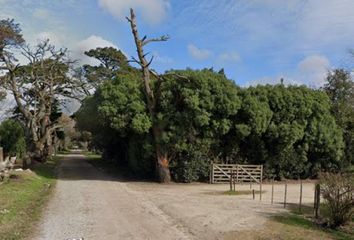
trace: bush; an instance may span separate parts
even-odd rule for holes
[[[183,182],[187,183],[197,181],[204,181],[208,179],[210,171],[210,159],[206,152],[207,151],[203,151],[203,147],[196,147],[192,145],[188,145],[188,149],[177,154],[176,158],[171,163],[171,173],[174,180],[178,182]]]
[[[25,154],[26,148],[26,144],[24,135],[24,131],[22,127],[17,121],[9,119],[1,123],[0,128],[0,146],[2,146],[4,150],[5,155],[11,155],[9,156],[18,155],[16,156],[21,157]]]
[[[354,190],[354,174],[343,174],[323,173],[320,177],[321,189],[321,193],[323,197],[328,205],[329,211],[329,226],[333,228],[343,225],[349,221],[350,221],[354,213],[354,200],[353,196]]]

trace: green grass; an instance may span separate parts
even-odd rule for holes
[[[57,153],[59,154],[69,154],[72,152],[69,150],[62,150]]]
[[[53,159],[44,164],[38,164],[33,168],[31,173],[27,171],[21,172],[17,172],[7,182],[0,185],[0,239],[7,240],[23,239],[28,236],[35,225],[36,221],[39,219],[41,212],[47,201],[51,192],[51,190],[55,184],[55,168],[57,159]]]
[[[286,225],[290,227],[297,227],[302,229],[306,229],[312,231],[314,231],[324,236],[327,236],[333,239],[344,240],[348,240],[353,239],[354,231],[354,226],[353,222],[347,226],[342,228],[336,229],[331,229],[323,227],[313,221],[313,206],[303,206],[300,213],[297,203],[293,205],[288,205],[290,212],[291,213],[279,216],[275,216],[273,219],[278,222]],[[329,210],[326,204],[321,204],[320,209],[320,215],[322,218],[328,218]]]
[[[273,217],[273,219],[277,222],[287,225],[290,227],[296,227],[316,232],[321,236],[327,236],[333,239],[344,240],[351,240],[353,239],[353,235],[354,233],[347,229],[337,229],[337,230],[325,228],[320,226],[316,224],[310,219],[306,218],[305,216],[292,213],[288,214]]]
[[[84,152],[83,154],[91,161],[102,161],[101,155],[99,154],[94,153],[90,152]]]

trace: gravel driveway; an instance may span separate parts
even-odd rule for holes
[[[204,239],[208,240],[223,239],[227,233],[249,230],[255,230],[263,228],[266,221],[271,216],[286,212],[282,203],[284,196],[284,184],[275,185],[274,198],[274,204],[270,204],[271,190],[271,185],[263,184],[265,192],[261,202],[258,195],[254,201],[251,195],[230,196],[219,194],[229,189],[228,184],[204,184],[200,183],[190,184],[160,184],[149,182],[125,182],[110,177],[87,163],[84,156],[77,154],[72,154],[65,157],[60,165],[59,178],[52,197],[38,227],[37,234],[29,239],[44,240],[62,240],[82,237],[86,240],[111,240],[149,239],[153,240],[188,239]],[[288,185],[288,202],[295,204],[299,202],[299,184],[293,183]],[[303,203],[310,204],[313,199],[313,183],[304,183],[303,190]],[[238,185],[237,190],[250,190],[250,185]],[[257,185],[252,186],[257,189]]]
[[[125,183],[116,181],[103,173],[97,170],[85,161],[84,156],[73,154],[65,157],[60,165],[59,178],[52,197],[38,226],[37,234],[30,238],[38,240],[62,240],[82,237],[86,240],[149,239],[155,240],[164,239],[189,239],[188,235],[183,232],[183,229],[179,229],[176,223],[143,196],[128,188]]]

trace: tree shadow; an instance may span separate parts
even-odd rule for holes
[[[119,166],[112,164],[103,161],[98,157],[93,158],[89,156],[85,156],[80,152],[74,152],[76,153],[62,155],[59,161],[57,178],[61,180],[66,180],[70,181],[75,180],[79,181],[80,180],[105,181],[130,182],[153,182],[153,179],[149,178],[140,178],[133,174],[125,167]]]

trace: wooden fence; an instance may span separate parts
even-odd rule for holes
[[[263,166],[261,165],[250,165],[228,164],[212,164],[211,168],[210,179],[210,183],[229,183],[230,181],[231,176],[232,176],[232,180],[236,182],[253,182],[260,183],[262,182],[263,172]]]

